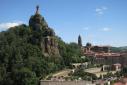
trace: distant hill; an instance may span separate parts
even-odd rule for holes
[[[122,46],[124,47],[112,47],[110,48],[112,52],[127,52],[127,46]]]

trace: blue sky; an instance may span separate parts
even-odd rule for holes
[[[77,42],[77,38],[79,34],[82,36],[83,43],[84,45],[88,42],[90,42],[95,45],[102,45],[121,46],[127,46],[127,38],[126,40],[127,34],[127,0],[0,0],[0,10],[1,8],[0,15],[0,31],[2,31],[8,29],[8,27],[14,26],[23,23],[28,24],[28,23],[30,16],[34,14],[36,5],[40,5],[40,12],[45,18],[49,26],[53,28],[58,36],[59,36],[66,42]]]

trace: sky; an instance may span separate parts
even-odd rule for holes
[[[53,28],[58,36],[62,38],[64,41],[68,43],[73,42],[77,42],[77,39],[79,35],[80,34],[82,38],[83,45],[84,45],[88,42],[92,43],[94,45],[107,45],[119,47],[120,46],[127,46],[127,0],[0,0],[0,31],[4,31],[8,29],[10,27],[18,25],[23,23],[28,25],[29,20],[30,16],[35,14],[36,6],[37,5],[41,6],[40,7],[40,14],[45,18],[47,23],[48,23],[49,27]]]

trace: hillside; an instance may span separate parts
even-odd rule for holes
[[[80,53],[80,47],[75,43],[66,44],[62,39],[55,35],[55,32],[49,27],[44,18],[44,17],[41,16],[38,11],[38,6],[35,15],[32,15],[29,22],[29,26],[23,24],[19,26],[13,27],[6,31],[0,32],[0,85],[38,85],[40,79],[41,79],[45,78],[47,74],[53,73],[62,69],[65,68],[69,67],[69,65],[73,62],[81,62]]]
[[[114,52],[127,52],[127,46],[122,46],[124,47],[111,47],[111,51]]]

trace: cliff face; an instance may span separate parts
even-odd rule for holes
[[[54,30],[49,27],[44,18],[45,17],[42,17],[38,12],[38,8],[35,14],[36,15],[31,16],[30,21],[29,19],[29,24],[30,28],[32,33],[33,31],[33,35],[34,34],[32,38],[33,42],[36,42],[38,39],[39,43],[37,44],[39,44],[41,48],[43,53],[44,53],[45,56],[54,56],[55,57],[60,56],[58,48],[58,43],[55,37],[55,33]]]

